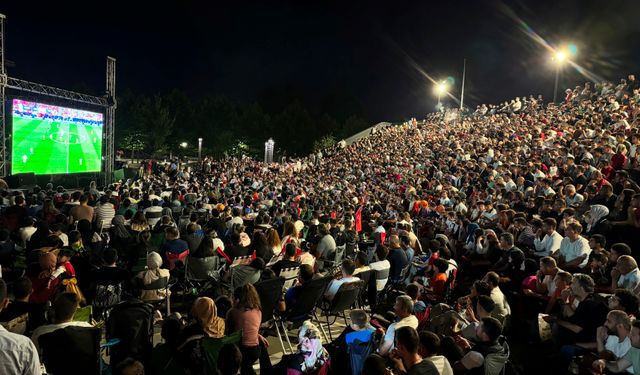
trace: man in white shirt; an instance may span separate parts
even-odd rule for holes
[[[640,283],[640,271],[634,258],[628,255],[622,255],[617,260],[616,265],[613,269],[611,274],[612,276],[612,290],[619,288],[623,288],[634,292]]]
[[[412,314],[413,308],[413,302],[410,296],[405,295],[397,296],[394,306],[394,311],[397,317],[397,321],[390,325],[386,331],[382,328],[378,328],[384,335],[383,339],[378,350],[380,355],[385,356],[389,355],[394,348],[395,332],[398,328],[407,326],[416,329],[418,328],[418,320],[415,315]]]
[[[144,210],[145,217],[148,223],[152,228],[161,220],[162,216],[162,207],[161,207],[158,199],[152,199],[152,205]]]
[[[377,261],[370,263],[369,267],[372,270],[374,270],[376,279],[376,287],[377,291],[382,291],[385,287],[389,277],[391,267],[390,262],[386,259],[388,254],[388,250],[384,246],[378,245],[376,249],[376,255]]]
[[[353,274],[355,270],[355,263],[349,259],[343,261],[341,269],[342,273],[341,278],[335,279],[331,281],[324,296],[327,300],[331,301],[335,296],[339,290],[342,285],[346,283],[358,281],[361,280],[357,277],[354,277]]]
[[[616,359],[624,357],[631,347],[631,342],[629,336],[631,329],[631,319],[626,313],[620,310],[614,310],[609,312],[603,326],[597,328],[597,349],[598,353],[609,351],[615,355]],[[629,373],[634,373],[634,369],[632,365],[625,370]]]
[[[585,267],[588,262],[588,256],[591,251],[588,240],[580,235],[582,231],[582,225],[576,222],[573,222],[568,224],[565,230],[566,237],[561,242],[559,250],[552,255],[558,260],[558,264],[562,269],[570,271],[577,271]]]
[[[0,324],[0,374],[41,375],[42,371],[36,348],[31,340],[24,336],[9,332]],[[7,287],[5,281],[0,278],[0,312],[10,303],[7,297]]]
[[[41,349],[38,340],[40,336],[44,335],[69,326],[88,327],[92,327],[92,325],[86,322],[76,322],[72,320],[79,305],[79,299],[77,294],[69,292],[64,292],[57,296],[53,304],[53,308],[56,323],[42,326],[35,329],[31,338],[39,354],[41,355]]]
[[[453,371],[449,362],[444,356],[438,355],[440,348],[440,338],[432,332],[425,330],[419,333],[420,342],[419,353],[423,358],[432,362],[437,368],[439,375],[453,375]]]
[[[537,232],[534,241],[535,250],[534,255],[540,257],[545,257],[559,250],[563,237],[556,231],[557,223],[555,219],[551,218],[546,218],[543,222],[542,228]]]

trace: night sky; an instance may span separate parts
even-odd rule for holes
[[[419,70],[438,80],[451,75],[456,81],[454,95],[459,96],[463,59],[467,57],[467,83],[464,101],[470,105],[495,102],[521,95],[541,93],[551,98],[553,87],[553,69],[549,63],[549,52],[525,33],[524,23],[550,44],[575,43],[579,49],[575,62],[599,77],[618,79],[638,70],[640,59],[640,1],[610,1],[582,0],[510,2],[490,1],[452,1],[318,2],[296,1],[226,2],[214,5],[202,5],[214,2],[174,1],[171,6],[130,0],[95,2],[2,2],[0,9],[7,17],[6,57],[15,65],[8,68],[9,75],[65,88],[99,91],[104,87],[105,55],[115,56],[118,61],[117,90],[129,89],[150,94],[178,88],[195,98],[205,94],[226,95],[242,103],[252,101],[270,90],[286,88],[294,90],[307,102],[312,102],[332,90],[348,91],[357,99],[369,121],[400,120],[432,111],[435,101],[431,83]],[[575,69],[565,69],[562,85],[575,85],[585,80]]]

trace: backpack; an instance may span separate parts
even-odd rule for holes
[[[369,341],[363,342],[357,339],[348,345],[348,349],[350,361],[351,373],[353,375],[358,375],[362,374],[362,369],[365,361],[368,356],[376,350],[376,344],[374,338],[374,334],[373,334]]]
[[[98,284],[96,287],[96,292],[95,297],[93,301],[93,306],[100,309],[103,309],[116,304],[120,302],[122,288],[121,284],[110,285],[106,285]]]

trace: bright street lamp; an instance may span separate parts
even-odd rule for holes
[[[187,142],[182,142],[181,144],[180,142],[180,147],[185,148],[189,145],[188,144]]]
[[[200,161],[202,158],[202,146],[203,138],[198,138],[198,157]]]
[[[554,87],[553,102],[555,103],[557,99],[557,95],[559,80],[560,71],[563,66],[569,59],[571,57],[577,53],[577,48],[572,44],[567,47],[554,51],[552,59],[555,64],[555,80]]]
[[[434,91],[436,94],[438,98],[438,108],[442,107],[441,106],[441,97],[442,95],[447,93],[448,87],[446,81],[441,81],[443,82],[437,83],[434,87]]]

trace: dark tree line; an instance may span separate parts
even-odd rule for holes
[[[339,91],[331,93],[309,105],[298,97],[294,97],[294,92],[285,90],[264,92],[255,101],[247,103],[236,102],[224,96],[205,96],[194,99],[178,89],[165,94],[149,95],[136,94],[129,90],[119,95],[116,119],[116,145],[128,156],[133,151],[138,152],[143,151],[145,155],[165,156],[170,153],[177,154],[195,155],[199,136],[203,138],[203,154],[218,157],[241,154],[258,157],[263,153],[265,140],[273,138],[276,143],[276,155],[305,156],[319,146],[348,137],[369,126],[361,107],[353,97]],[[186,141],[187,147],[180,146]]]

